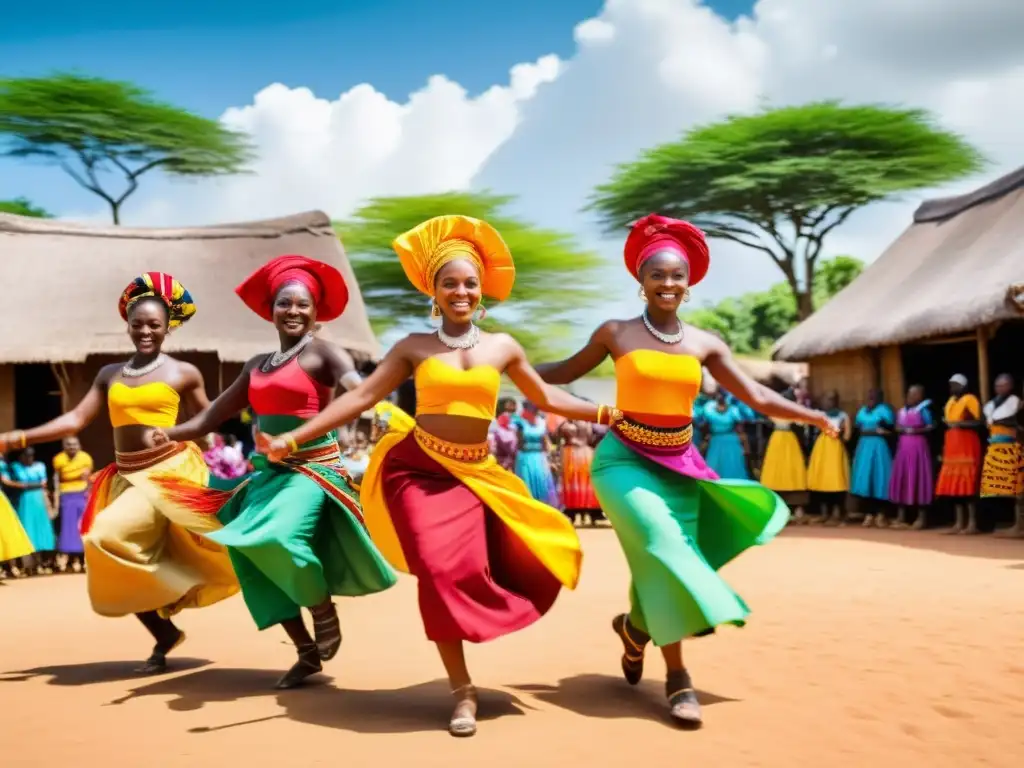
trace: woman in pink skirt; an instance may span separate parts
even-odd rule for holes
[[[932,458],[927,434],[933,430],[934,423],[929,411],[930,401],[924,400],[924,389],[919,385],[914,385],[907,391],[906,404],[897,414],[896,431],[899,436],[889,487],[889,500],[899,508],[894,527],[907,527],[907,507],[917,508],[917,514],[911,527],[919,531],[927,525],[926,510],[933,498],[933,481]]]

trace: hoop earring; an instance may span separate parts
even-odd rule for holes
[[[645,304],[649,302],[646,295],[642,287],[641,286],[638,292],[639,297]]]
[[[691,297],[691,293],[689,287],[684,288],[682,295],[682,302],[688,302]]]
[[[479,311],[479,316],[476,318],[477,322],[483,321],[487,317],[487,312],[486,308],[482,302],[476,307]]]

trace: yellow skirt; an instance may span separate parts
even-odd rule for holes
[[[207,606],[238,593],[239,586],[226,550],[166,515],[159,494],[150,479],[153,474],[172,474],[198,484],[206,484],[209,478],[208,469],[198,448],[192,443],[183,445],[175,444],[145,451],[117,454],[118,466],[105,468],[95,483],[83,522],[88,527],[83,536],[89,596],[96,614],[114,617],[156,610],[168,617],[183,609]]]
[[[807,471],[804,458],[797,436],[790,430],[775,429],[771,434],[766,449],[760,477],[760,483],[771,490],[782,493],[791,492],[806,492],[808,488]]]
[[[990,443],[987,448],[982,469],[980,488],[980,497],[1014,497],[1024,494],[1024,450],[1019,442],[1004,442],[1002,443]]]
[[[808,471],[808,486],[811,491],[825,493],[833,493],[848,492],[850,485],[850,462],[845,446],[839,438],[819,434],[812,449]]]
[[[32,554],[35,550],[14,509],[5,495],[0,490],[0,563],[26,556]]]
[[[500,466],[491,454],[481,462],[458,461],[422,446],[431,458],[471,491],[491,510],[561,584],[573,590],[578,583],[582,559],[581,546],[575,529],[565,516],[548,505],[533,499],[523,481]],[[360,498],[368,530],[380,551],[394,568],[405,573],[410,571],[397,534],[388,511],[383,490],[381,469],[388,451],[403,441],[415,427],[415,420],[403,411],[388,403],[382,403],[377,406],[378,417],[388,420],[388,429],[374,448],[360,487]]]

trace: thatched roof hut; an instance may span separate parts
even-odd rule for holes
[[[967,195],[924,202],[915,212],[912,223],[863,274],[813,315],[781,338],[773,348],[773,357],[782,360],[812,362],[812,373],[817,367],[814,361],[871,351],[878,358],[911,341],[963,341],[965,334],[977,337],[985,347],[995,328],[1006,321],[1024,318],[1024,166]],[[985,350],[979,350],[978,375],[983,393],[989,376]]]
[[[253,314],[233,293],[235,286],[257,267],[278,255],[296,252],[334,265],[342,272],[350,288],[350,301],[344,316],[326,325],[324,334],[343,347],[372,356],[378,349],[353,272],[327,214],[315,211],[273,220],[182,229],[146,229],[107,226],[101,227],[0,214],[0,285],[6,286],[0,313],[6,331],[0,349],[0,363],[39,362],[80,362],[95,354],[126,354],[132,349],[115,306],[129,279],[146,271],[165,271],[177,277],[191,292],[198,306],[196,317],[168,339],[167,352],[215,351],[223,362],[242,362],[264,351],[273,339],[265,322]]]

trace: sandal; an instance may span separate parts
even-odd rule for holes
[[[142,666],[136,669],[137,674],[150,675],[161,674],[167,671],[167,662],[166,655],[185,642],[186,636],[182,630],[177,630],[177,636],[173,643],[168,646],[158,642],[154,647],[151,656],[146,660]]]
[[[313,619],[314,636],[320,659],[326,661],[333,659],[337,654],[342,643],[342,634],[339,619],[335,605],[332,601],[326,607],[310,608]]]
[[[633,633],[638,637],[639,641],[632,636],[629,629],[631,626],[628,619],[628,614],[620,614],[613,619],[612,628],[622,641],[624,650],[621,660],[622,672],[627,682],[631,685],[636,685],[642,680],[646,645],[650,641],[650,637],[633,627]]]
[[[315,643],[298,648],[298,660],[279,680],[275,685],[276,689],[282,690],[295,688],[303,684],[307,678],[322,671],[322,664],[319,651]]]
[[[477,730],[476,712],[478,704],[478,697],[476,688],[470,683],[452,691],[453,695],[457,697],[458,701],[454,710],[447,729],[451,735],[457,737],[470,737],[476,734]]]
[[[670,715],[679,724],[691,727],[699,727],[702,723],[701,708],[690,678],[689,673],[685,670],[668,673],[666,680],[666,695],[670,708]]]

